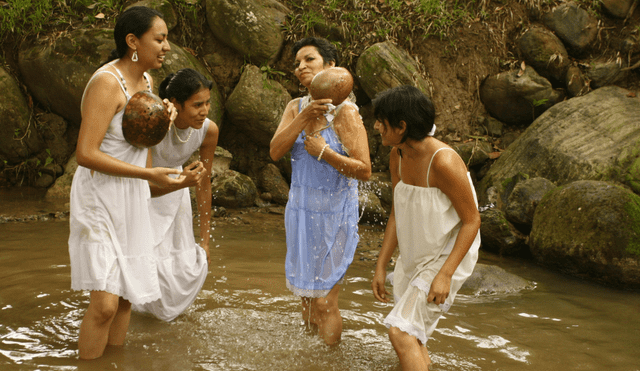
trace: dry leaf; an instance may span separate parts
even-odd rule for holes
[[[100,19],[104,19],[105,17],[106,16],[102,13],[100,13],[96,15],[95,18]]]
[[[492,152],[488,154],[489,159],[496,159],[500,157],[501,153],[502,152]]]

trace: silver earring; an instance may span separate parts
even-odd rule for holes
[[[137,50],[136,52],[135,50],[131,58],[131,59],[133,62],[137,62],[138,60]]]

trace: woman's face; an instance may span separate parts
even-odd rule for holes
[[[182,129],[189,127],[196,129],[201,129],[210,109],[210,90],[206,88],[202,88],[182,104],[178,103],[174,97],[172,100],[178,112],[178,115],[175,121],[176,126]]]
[[[168,29],[163,19],[156,17],[152,24],[151,28],[139,38],[137,47],[139,62],[150,66],[149,68],[154,69],[161,68],[167,53],[171,49],[167,38],[168,34]]]
[[[294,73],[302,85],[308,88],[309,87],[314,76],[319,72],[327,68],[335,66],[335,62],[332,62],[325,64],[323,59],[314,45],[308,45],[301,48],[297,53],[295,59],[295,68]]]
[[[382,120],[384,121],[376,120],[374,125],[374,129],[378,131],[381,135],[382,145],[387,146],[396,146],[400,144],[404,133],[404,128],[398,128],[390,126],[388,120]],[[405,122],[401,121],[401,126]]]

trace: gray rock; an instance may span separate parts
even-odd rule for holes
[[[477,263],[472,274],[461,287],[462,292],[467,291],[472,291],[474,295],[503,294],[516,293],[521,291],[536,288],[534,283],[516,275],[508,272],[502,268],[492,265]]]
[[[143,6],[151,8],[160,11],[163,15],[163,19],[167,25],[168,30],[170,31],[177,25],[178,21],[178,17],[176,12],[172,6],[170,0],[142,0],[136,2],[125,8],[125,10],[131,7],[136,6]]]
[[[286,15],[290,12],[284,5],[272,0],[206,0],[207,23],[215,36],[247,59],[258,65],[274,62],[280,54],[284,39],[280,29],[284,23]]]
[[[544,27],[534,26],[524,31],[517,41],[518,48],[522,54],[524,59],[528,65],[533,66],[536,71],[542,76],[548,78],[552,78],[558,81],[563,81],[570,62],[568,54],[561,40],[553,33]]]
[[[535,118],[565,97],[562,93],[554,89],[549,81],[541,76],[530,66],[525,66],[525,69],[512,70],[487,77],[480,86],[480,95],[482,102],[487,110],[492,116],[506,124],[524,126],[531,124]]]
[[[635,0],[602,0],[602,5],[605,10],[610,14],[615,17],[619,18],[623,18],[627,17],[629,11],[634,1]]]
[[[574,97],[580,96],[586,94],[590,90],[588,81],[578,66],[572,65],[568,67],[565,79],[565,83],[569,96]]]
[[[508,198],[505,210],[507,220],[512,223],[517,224],[530,226],[533,222],[533,217],[537,206],[545,194],[556,187],[550,180],[538,177],[528,179],[517,183]]]
[[[212,180],[212,206],[221,206],[227,208],[243,208],[253,206],[256,198],[258,195],[257,189],[251,178],[246,175],[237,172],[232,169],[215,175]]]
[[[495,208],[491,208],[481,212],[481,225],[480,229],[482,249],[494,253],[507,256],[524,256],[528,255],[528,249],[525,243],[525,237],[508,222],[504,214],[501,210]]]
[[[504,183],[519,173],[526,174],[530,177],[543,177],[559,185],[582,179],[599,180],[608,180],[628,185],[636,192],[640,192],[640,154],[637,150],[640,139],[640,99],[623,88],[612,86],[595,90],[583,96],[574,98],[557,104],[542,115],[520,135],[518,139],[501,155],[478,185],[478,196],[482,198],[489,187],[496,187],[501,194],[504,189]]]
[[[595,61],[590,64],[590,67],[586,74],[588,79],[589,79],[591,88],[596,89],[605,86],[614,85],[624,80],[628,75],[629,71],[623,69],[622,61],[607,61],[605,62]]]
[[[580,54],[586,51],[596,39],[597,35],[597,19],[593,17],[584,9],[580,8],[578,4],[572,0],[561,4],[554,8],[543,16],[543,23],[552,30],[574,54]]]
[[[5,160],[10,164],[17,164],[27,159],[31,155],[41,150],[44,144],[35,124],[31,119],[31,110],[16,80],[4,69],[0,67],[0,90],[3,98],[0,102],[0,117],[2,117],[0,127],[0,162]]]
[[[384,225],[388,218],[387,210],[385,210],[376,194],[370,190],[366,189],[360,188],[358,194],[361,213],[360,223],[362,222],[374,225]]]
[[[489,154],[493,152],[493,148],[489,142],[481,140],[474,140],[469,142],[458,145],[451,146],[456,150],[463,160],[468,167],[470,167],[482,164],[489,159]]]
[[[73,177],[78,166],[76,158],[74,153],[68,161],[65,167],[64,172],[62,175],[58,177],[50,188],[49,187],[45,196],[46,199],[70,199],[70,193]]]
[[[285,88],[277,82],[264,78],[262,73],[257,66],[247,65],[240,79],[233,92],[228,98],[225,104],[230,124],[236,126],[258,144],[268,147],[271,140],[278,126],[283,113],[291,97]]]
[[[277,204],[286,205],[288,200],[289,186],[277,167],[273,164],[268,164],[258,173],[258,184],[261,189],[270,196],[268,201],[271,201]]]
[[[362,191],[369,191],[374,193],[384,207],[390,212],[393,201],[393,191],[391,178],[389,172],[376,172],[372,173],[368,181],[359,183],[359,189]]]
[[[541,264],[575,276],[627,289],[640,289],[640,197],[626,189],[607,182],[586,180],[569,183],[550,192],[537,207],[530,237],[531,252],[536,260]]]
[[[356,67],[356,75],[361,87],[368,96],[373,99],[379,93],[390,88],[407,84],[415,86],[428,96],[431,96],[431,86],[429,82],[422,77],[415,61],[405,50],[399,48],[390,41],[375,44],[368,48],[359,56]]]

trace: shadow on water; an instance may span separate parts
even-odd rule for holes
[[[342,342],[336,347],[327,347],[301,321],[299,300],[285,288],[284,277],[285,237],[281,215],[258,213],[237,214],[225,219],[215,219],[210,272],[203,289],[193,306],[169,324],[144,315],[133,314],[125,347],[109,349],[100,360],[85,362],[77,360],[77,333],[89,299],[87,293],[70,291],[70,273],[67,243],[69,223],[65,220],[0,224],[0,370],[361,370],[400,370],[382,322],[392,306],[373,301],[369,284],[382,235],[382,229],[362,226],[361,244],[342,288],[340,306],[344,322]],[[494,264],[535,283],[534,289],[508,293],[476,295],[462,291],[451,309],[441,321],[428,345],[434,362],[433,370],[640,370],[640,294],[607,289],[550,272],[524,261],[507,260],[484,254],[480,260],[486,264]]]

